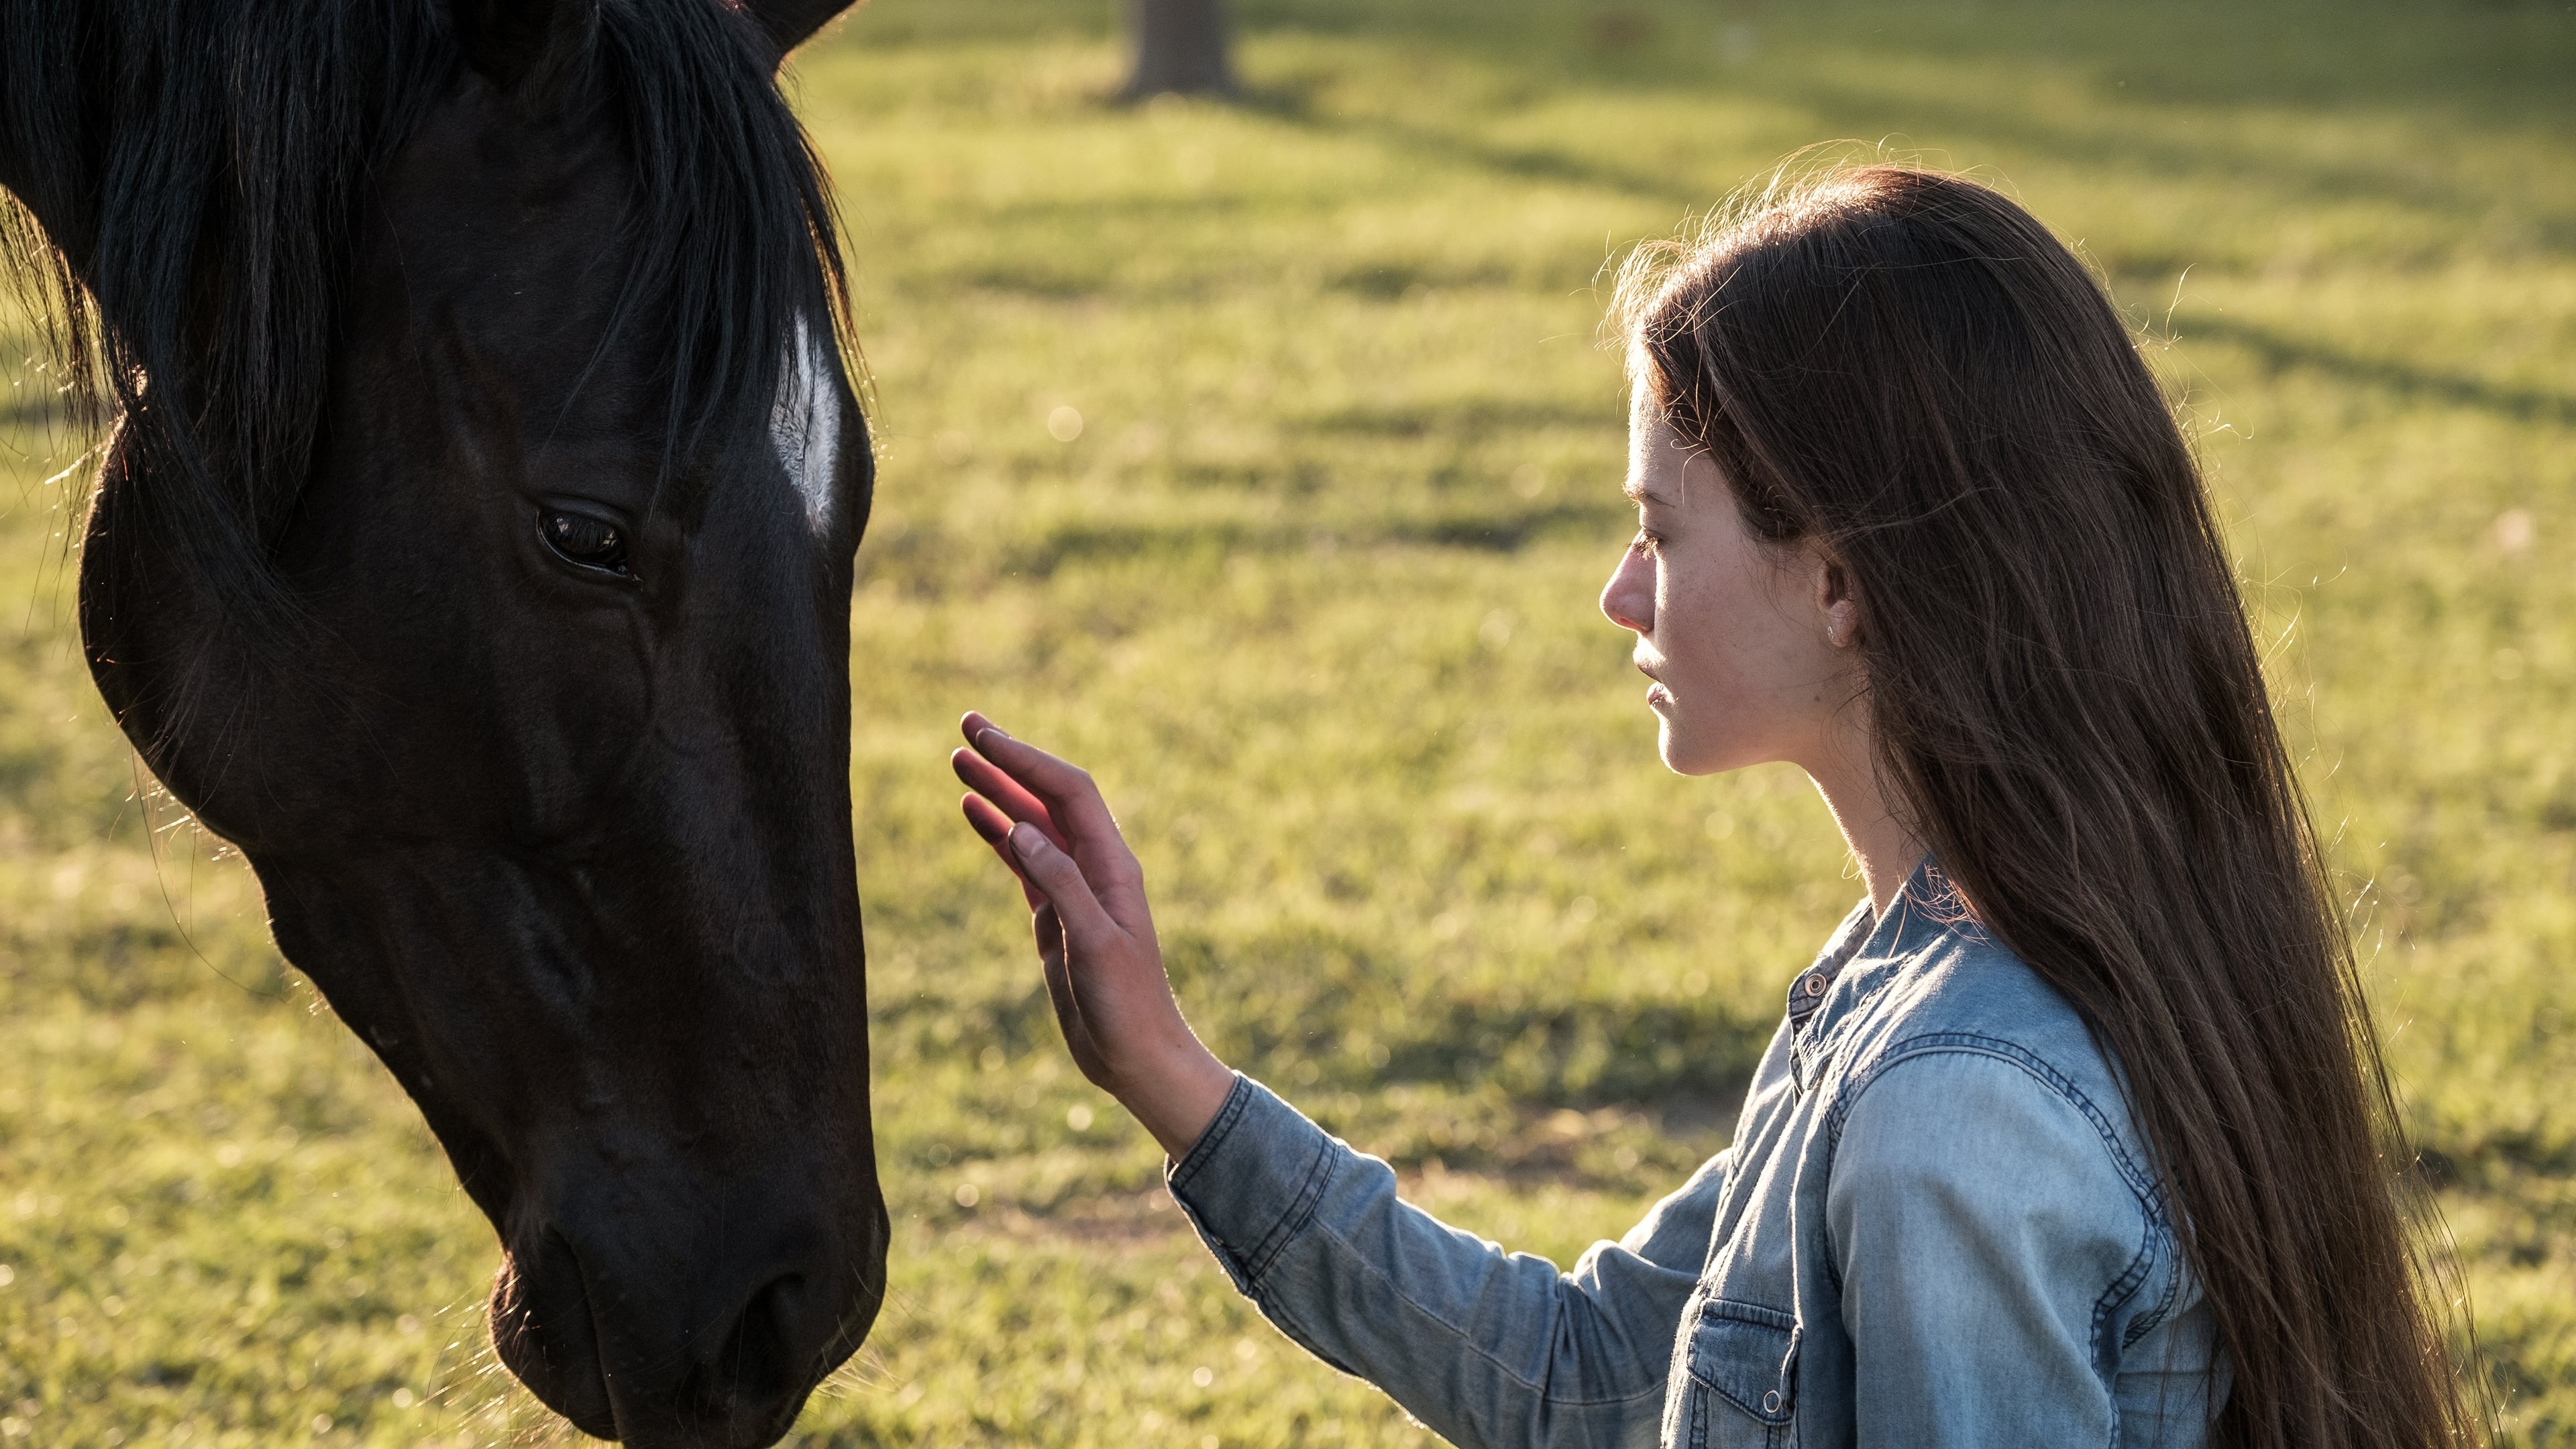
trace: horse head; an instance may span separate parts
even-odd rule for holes
[[[197,230],[193,256],[137,282],[157,201],[125,199],[51,218],[35,198],[80,195],[35,175],[29,199],[98,307],[124,413],[99,477],[80,575],[80,616],[96,682],[149,766],[209,829],[240,846],[264,887],[275,940],[413,1097],[506,1251],[490,1315],[499,1356],[541,1399],[590,1434],[645,1443],[768,1445],[867,1332],[882,1298],[887,1227],[869,1128],[862,946],[847,773],[849,600],[874,469],[839,350],[846,324],[828,201],[773,76],[780,57],[841,5],[755,0],[397,0],[355,38],[276,5],[226,31],[228,8],[173,0],[97,0],[115,10],[195,12],[235,108],[339,46],[373,58],[277,115],[236,156],[346,173],[344,197],[253,176],[288,200]],[[299,278],[273,264],[302,248],[323,265]],[[258,388],[311,396],[301,419]],[[109,90],[111,117],[151,102]]]

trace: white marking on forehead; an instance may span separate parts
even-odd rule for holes
[[[793,341],[781,365],[778,391],[769,420],[774,449],[790,482],[800,496],[809,525],[818,537],[829,530],[839,441],[840,403],[835,385],[837,368],[830,350],[817,341],[802,313],[796,315]]]

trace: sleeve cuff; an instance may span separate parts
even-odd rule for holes
[[[1241,1290],[1249,1294],[1268,1267],[1309,1223],[1345,1147],[1260,1084],[1237,1072],[1232,1090],[1214,1120],[1182,1159],[1167,1170],[1167,1186],[1204,1241]]]

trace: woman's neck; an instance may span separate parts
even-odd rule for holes
[[[1927,851],[1922,841],[1896,816],[1883,786],[1864,724],[1842,729],[1815,761],[1804,766],[1833,813],[1871,897],[1873,918],[1882,918]]]

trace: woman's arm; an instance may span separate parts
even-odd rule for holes
[[[1531,1254],[1510,1254],[1401,1200],[1388,1164],[1352,1150],[1248,1078],[1240,1078],[1199,1144],[1170,1170],[1170,1188],[1236,1285],[1283,1331],[1333,1366],[1370,1380],[1446,1439],[1463,1446],[1650,1446],[1656,1443],[1676,1326],[1705,1256],[1729,1155],[1712,1160],[1617,1243],[1596,1243],[1568,1273]]]
[[[1211,1055],[1183,1020],[1162,968],[1139,867],[1087,774],[968,715],[954,767],[975,793],[962,802],[969,822],[1017,874],[1029,902],[1049,996],[1079,1067],[1132,1111],[1172,1156],[1171,1188],[1234,1281],[1286,1332],[1335,1366],[1368,1379],[1452,1441],[1469,1446],[1651,1446],[1656,1436],[1674,1331],[1706,1251],[1725,1159],[1710,1164],[1619,1243],[1596,1245],[1569,1274],[1451,1228],[1399,1199],[1387,1164],[1355,1152]]]

